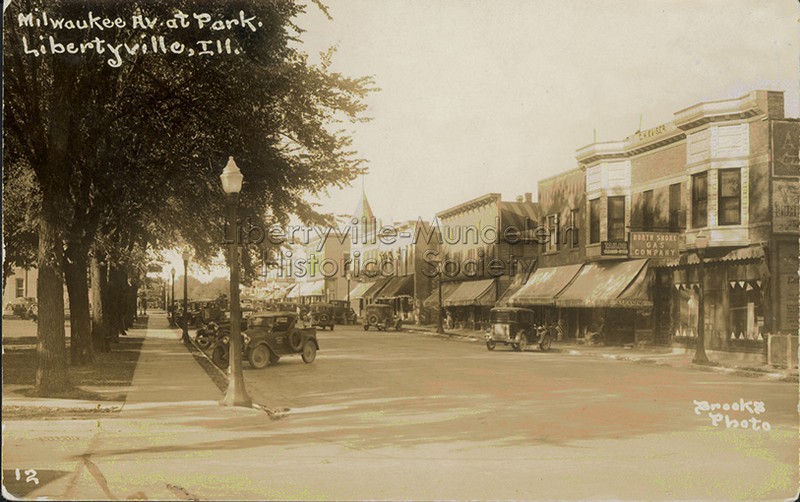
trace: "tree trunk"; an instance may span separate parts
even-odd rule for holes
[[[108,311],[110,326],[111,343],[119,343],[119,335],[125,335],[125,318],[127,285],[122,271],[119,266],[111,264],[109,267],[108,278],[108,290],[109,307]]]
[[[103,352],[110,352],[110,347],[109,343],[110,331],[107,313],[108,309],[107,304],[108,289],[107,278],[107,267],[105,263],[101,263],[97,257],[93,256],[91,260],[92,274],[92,334],[95,350]]]
[[[89,301],[89,292],[87,282],[87,268],[88,254],[87,250],[78,244],[69,244],[66,250],[65,271],[65,278],[68,292],[71,317],[70,324],[70,348],[71,364],[80,366],[88,364],[94,361],[94,354],[91,335],[91,323]]]
[[[64,322],[64,286],[62,268],[63,252],[62,241],[57,229],[57,225],[53,223],[53,212],[43,208],[39,221],[39,241],[37,262],[38,272],[37,287],[38,291],[37,364],[35,376],[35,394],[42,396],[58,395],[71,387],[67,370],[67,357]]]

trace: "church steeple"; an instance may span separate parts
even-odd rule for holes
[[[362,235],[366,235],[369,228],[373,226],[374,214],[367,199],[363,184],[363,177],[362,179],[362,191],[361,196],[353,214],[353,219],[357,221],[355,224],[359,225]]]

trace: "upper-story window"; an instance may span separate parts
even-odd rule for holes
[[[589,225],[590,229],[589,236],[589,240],[592,244],[600,242],[600,199],[594,199],[589,202],[589,218],[590,220]]]
[[[653,231],[654,221],[653,190],[648,190],[642,193],[642,230],[648,232]]]
[[[608,212],[607,217],[608,241],[621,241],[625,240],[625,196],[616,196],[614,197],[608,197]]]
[[[708,219],[708,173],[705,172],[692,175],[692,228],[706,227]]]
[[[558,236],[559,225],[558,218],[558,214],[554,214],[547,217],[548,239],[546,245],[546,252],[553,252],[558,251],[559,247],[558,242],[559,237]]]
[[[579,209],[575,208],[570,210],[570,217],[567,240],[568,240],[570,248],[577,248],[579,245]]]
[[[723,169],[718,172],[718,197],[719,225],[738,225],[741,221],[741,176],[740,169]]]
[[[16,298],[23,297],[25,293],[25,289],[24,280],[23,278],[16,278],[16,282],[15,295]]]
[[[681,197],[681,183],[671,184],[669,188],[669,232],[679,232],[680,230]]]

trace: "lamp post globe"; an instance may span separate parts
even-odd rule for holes
[[[229,244],[230,288],[230,328],[228,380],[228,387],[220,404],[224,406],[240,406],[249,407],[253,405],[246,391],[243,377],[242,344],[240,329],[241,313],[239,298],[239,253],[236,227],[238,199],[238,195],[242,188],[243,176],[232,156],[228,160],[220,177],[222,188],[226,195],[226,201],[228,208],[228,224],[231,234],[227,240]]]
[[[697,235],[695,242],[696,246],[696,253],[699,261],[698,268],[698,321],[696,345],[696,349],[693,362],[697,364],[707,364],[709,361],[705,349],[705,274],[705,255],[709,242],[708,237],[702,233]]]

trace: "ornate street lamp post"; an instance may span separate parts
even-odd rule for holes
[[[183,302],[182,337],[182,342],[189,343],[188,326],[188,263],[191,256],[187,247],[181,254],[183,261],[184,267]]]
[[[236,228],[238,196],[242,186],[243,176],[233,158],[230,157],[220,177],[223,190],[226,194],[226,201],[228,208],[228,218],[231,235],[229,239],[230,291],[230,327],[228,388],[221,402],[222,406],[240,406],[249,407],[253,404],[246,391],[243,377],[242,358],[242,342],[240,332],[241,316],[239,298],[239,266],[238,233]]]
[[[175,275],[176,271],[173,266],[171,269],[171,288],[170,319],[170,323],[173,327],[176,321],[175,318]]]
[[[445,334],[443,323],[444,311],[443,305],[442,290],[443,262],[443,260],[435,260],[433,263],[437,264],[438,299],[437,334]]]
[[[705,351],[704,343],[705,333],[705,276],[704,263],[705,253],[708,246],[708,237],[703,234],[699,234],[696,239],[696,253],[699,260],[698,273],[698,280],[699,284],[698,293],[698,327],[696,343],[696,351],[693,359],[693,363],[700,364],[707,364],[709,361]]]

